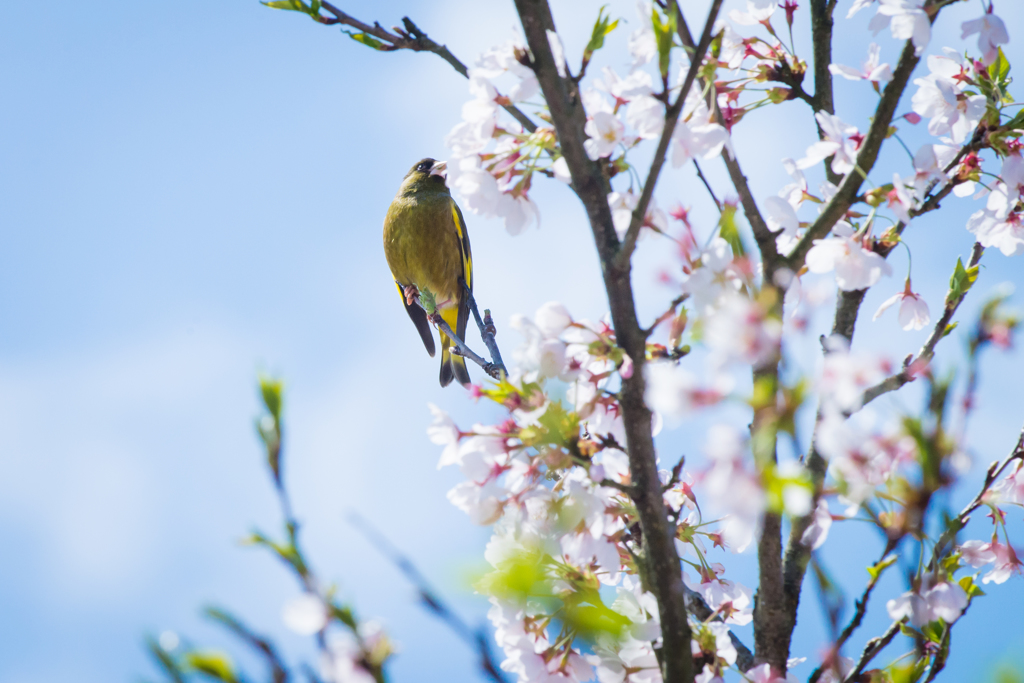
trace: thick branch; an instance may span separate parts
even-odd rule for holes
[[[951,288],[946,296],[943,314],[938,320],[928,338],[913,360],[904,364],[903,368],[897,373],[888,377],[878,384],[867,389],[864,394],[862,404],[866,404],[883,394],[896,390],[915,379],[934,356],[936,344],[948,333],[947,329],[955,313],[970,289],[956,290]],[[973,248],[971,257],[966,267],[968,270],[977,266],[984,251],[984,247],[976,242]]]
[[[317,19],[320,23],[328,25],[340,24],[350,26],[383,42],[380,51],[392,51],[404,49],[434,53],[448,63],[461,75],[468,78],[468,68],[450,52],[447,46],[436,43],[408,17],[403,18],[404,29],[393,28],[397,33],[392,33],[384,29],[376,22],[371,26],[349,15],[325,0],[321,6],[334,17],[332,18],[321,16]],[[534,132],[538,127],[526,114],[512,104],[503,104],[502,107],[511,115],[529,132]]]
[[[723,0],[713,0],[699,43],[695,48],[691,57],[690,65],[682,86],[675,102],[669,106],[666,112],[664,127],[637,205],[634,210],[618,256],[617,265],[620,267],[631,258],[661,171],[667,156],[668,148],[686,100],[711,41],[713,28],[722,4]],[[683,16],[678,4],[674,4],[678,17]]]
[[[617,342],[633,361],[634,371],[629,378],[623,379],[620,397],[631,476],[635,487],[633,493],[643,535],[644,561],[649,586],[658,601],[663,638],[660,654],[663,678],[668,683],[688,683],[693,680],[690,627],[687,620],[680,561],[674,545],[674,530],[669,523],[662,495],[652,434],[651,413],[644,401],[645,382],[643,368],[646,361],[646,338],[638,322],[633,295],[629,262],[616,264],[619,243],[615,233],[607,198],[609,184],[597,163],[589,158],[584,148],[586,118],[577,84],[559,76],[546,32],[556,30],[547,0],[516,0],[516,6],[533,59],[533,66],[549,109],[554,127],[572,179],[571,186],[584,204],[602,266],[602,273]]]

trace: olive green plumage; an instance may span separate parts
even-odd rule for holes
[[[385,217],[383,234],[385,255],[407,313],[414,323],[429,354],[434,357],[435,347],[426,314],[417,304],[408,305],[401,289],[412,284],[421,290],[427,289],[435,295],[440,315],[464,342],[469,312],[468,299],[461,285],[462,280],[472,289],[472,260],[468,233],[461,211],[452,198],[445,182],[446,163],[427,158],[420,161],[408,172]],[[449,353],[451,341],[444,333],[440,333],[442,352],[439,384],[446,386],[455,378],[464,386],[471,382],[463,357]]]

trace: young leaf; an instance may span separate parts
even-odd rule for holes
[[[354,33],[343,29],[343,32],[357,42],[358,42],[376,50],[383,50],[385,47],[383,42],[368,34],[360,32],[361,33]]]
[[[667,78],[669,70],[671,48],[673,47],[674,37],[676,30],[676,18],[674,13],[669,12],[664,22],[656,6],[652,11],[652,23],[659,55],[659,69],[663,78]]]
[[[611,16],[605,16],[606,4],[599,9],[599,14],[593,28],[591,37],[584,51],[583,58],[583,63],[588,63],[592,57],[593,53],[603,47],[606,36],[617,27],[619,20],[611,21]]]

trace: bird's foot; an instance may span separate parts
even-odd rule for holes
[[[436,311],[428,316],[431,322],[436,325],[440,325],[444,321],[441,315]]]
[[[415,284],[405,285],[403,289],[403,293],[408,306],[412,306],[414,302],[419,298],[419,291]]]

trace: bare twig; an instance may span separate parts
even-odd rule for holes
[[[270,670],[272,683],[285,683],[289,677],[283,663],[272,644],[265,638],[256,634],[237,618],[224,610],[210,606],[204,610],[206,616],[222,625],[255,650],[265,659]]]
[[[864,392],[862,404],[866,404],[883,394],[896,390],[915,379],[934,356],[936,344],[948,334],[948,327],[956,311],[970,289],[955,289],[951,287],[946,297],[943,315],[939,318],[927,340],[914,358],[910,361],[905,363],[902,369]],[[984,247],[976,241],[966,268],[970,269],[977,266],[984,251]]]
[[[483,627],[472,628],[447,605],[411,560],[400,551],[380,532],[364,518],[353,511],[349,516],[350,523],[385,557],[392,562],[415,587],[423,604],[443,622],[461,639],[478,652],[480,669],[490,679],[496,683],[507,683],[494,659],[489,643],[488,632]]]
[[[709,183],[696,159],[694,159],[693,162],[697,175],[704,185],[719,212],[722,212],[722,204],[716,195]]]
[[[489,309],[485,309],[483,319],[480,315],[479,310],[471,289],[465,285],[465,280],[459,279],[467,296],[470,309],[478,326],[481,337],[492,359],[493,364],[498,372],[507,375],[507,370],[504,364],[495,339],[496,335],[496,329]]]
[[[867,642],[863,651],[855,666],[845,678],[842,683],[854,683],[860,680],[860,676],[867,664],[887,646],[900,631],[900,627],[904,623],[905,619],[892,623],[882,636],[871,639]]]
[[[872,575],[860,597],[855,602],[855,613],[832,646],[831,651],[837,654],[841,652],[843,646],[849,639],[853,633],[861,624],[866,612],[869,599],[881,576],[886,566],[882,566]],[[895,540],[889,539],[878,561],[873,566],[877,567],[885,562],[886,558],[895,548],[896,544]],[[816,683],[826,669],[826,665],[820,665],[810,676],[809,683]]]
[[[467,345],[435,311],[434,315],[429,312],[417,296],[413,301],[428,314],[426,318],[436,326],[438,330],[448,336],[455,348],[450,351],[476,363],[493,379],[501,380],[506,372],[505,368],[500,358],[500,354],[496,354],[496,362],[490,362],[480,356]],[[471,308],[481,328],[481,334],[489,348],[494,344],[494,352],[498,351],[494,340],[494,333],[490,333],[490,344],[487,343],[487,336],[485,336],[484,323],[480,321],[475,302],[470,291]],[[405,286],[401,283],[396,282],[401,287]],[[493,329],[493,323],[489,326]]]
[[[983,504],[985,495],[993,484],[1012,463],[1018,460],[1024,460],[1024,429],[1022,429],[1015,446],[1002,462],[994,461],[987,470],[985,479],[981,488],[975,497],[954,519],[949,521],[945,530],[936,541],[928,567],[934,569],[943,556],[947,545],[953,542],[957,534],[966,524],[971,513]]]
[[[334,17],[332,18],[322,16],[317,20],[323,24],[330,25],[339,24],[351,26],[366,34],[373,36],[384,43],[378,50],[383,51],[392,51],[404,49],[434,53],[448,63],[461,75],[468,78],[468,68],[450,52],[447,46],[436,43],[408,17],[403,18],[404,29],[395,28],[395,34],[385,30],[376,21],[372,26],[347,14],[329,2],[324,1],[321,6]],[[523,112],[512,104],[500,105],[519,122],[526,131],[534,132],[538,126]]]
[[[722,4],[723,0],[713,0],[709,9],[708,16],[700,40],[690,57],[690,65],[676,101],[669,106],[666,112],[664,127],[637,205],[632,213],[631,220],[617,257],[617,264],[621,269],[631,258],[662,168],[666,159],[668,148],[687,97],[702,64],[712,38],[712,31]],[[678,16],[683,16],[676,3],[672,3],[675,7]]]
[[[828,67],[832,62],[832,39],[834,0],[811,0],[810,7],[814,61],[815,94],[810,102],[815,111],[823,111],[829,114],[834,114],[832,75]],[[839,176],[832,170],[830,160],[824,160],[826,179],[835,184],[839,182]],[[825,138],[819,123],[818,128],[819,139]]]

